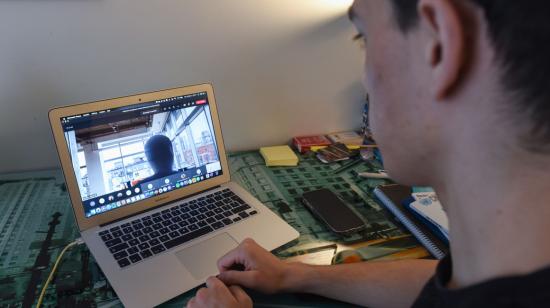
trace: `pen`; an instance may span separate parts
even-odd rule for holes
[[[381,179],[390,179],[389,175],[387,173],[383,172],[372,173],[370,172],[360,172],[362,173],[358,173],[358,176],[366,178]]]

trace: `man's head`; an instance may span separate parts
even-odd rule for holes
[[[476,151],[493,151],[497,157],[506,149],[531,153],[550,154],[550,80],[547,75],[550,71],[550,24],[546,21],[550,13],[550,2],[543,0],[355,0],[349,15],[366,40],[365,85],[372,101],[371,122],[374,135],[382,150],[387,168],[398,181],[413,185],[432,184],[431,174],[437,174],[438,169],[447,168],[449,161],[476,147]]]
[[[145,153],[148,161],[155,174],[161,173],[167,173],[171,172],[174,160],[173,152],[172,143],[169,138],[163,135],[155,135],[148,140],[145,145]]]

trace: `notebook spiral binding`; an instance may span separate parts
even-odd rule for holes
[[[382,191],[377,188],[374,191],[375,194],[384,204],[401,222],[416,238],[433,256],[439,260],[445,256],[445,253],[434,244],[419,228],[398,209],[396,207],[392,201],[388,198],[385,195]]]

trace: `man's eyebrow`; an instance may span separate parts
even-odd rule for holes
[[[348,10],[348,17],[350,21],[353,21],[357,16],[357,15],[353,7],[354,6],[350,6]]]

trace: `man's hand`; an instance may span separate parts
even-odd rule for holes
[[[238,286],[233,286],[227,287],[218,279],[214,277],[210,277],[206,282],[207,288],[202,288],[198,290],[195,297],[190,300],[187,305],[188,308],[208,307],[211,308],[217,307],[230,308],[244,308],[253,307],[251,298]]]
[[[284,284],[289,265],[284,263],[272,254],[260,246],[251,239],[245,239],[238,247],[229,252],[218,261],[218,268],[220,273],[217,277],[227,285],[238,285],[270,294],[276,293],[284,290]],[[244,267],[244,271],[232,270],[236,266]]]

